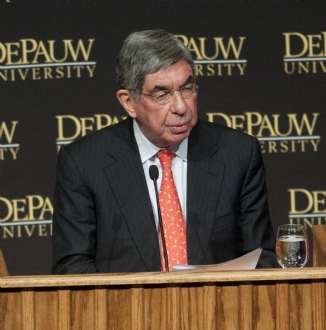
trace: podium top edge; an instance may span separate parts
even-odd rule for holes
[[[261,281],[287,283],[299,281],[321,281],[326,282],[326,267],[312,268],[308,267],[300,269],[265,269],[234,271],[179,271],[166,273],[158,272],[127,273],[94,274],[72,275],[47,275],[25,276],[6,276],[0,278],[1,288],[55,288],[93,286],[101,286],[105,287],[114,286],[125,286],[129,287],[136,286],[141,286],[162,285],[169,286],[187,284],[197,284],[201,285],[219,283],[239,282],[239,284],[250,284]]]

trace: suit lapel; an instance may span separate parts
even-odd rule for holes
[[[224,175],[224,165],[220,163],[216,160],[218,148],[218,143],[207,132],[201,121],[198,121],[198,123],[193,129],[189,137],[188,144],[187,204],[187,230],[188,252],[188,260],[189,264],[203,264],[205,259],[211,234],[212,232],[215,218]]]
[[[109,164],[104,170],[117,203],[123,216],[135,245],[143,259],[145,266],[148,271],[160,269],[160,261],[159,248],[154,218],[145,177],[138,149],[133,132],[131,119],[127,119],[122,125],[116,125],[115,138],[109,147],[108,154],[110,155]]]

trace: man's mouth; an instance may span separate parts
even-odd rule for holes
[[[170,130],[174,133],[182,133],[188,130],[189,128],[189,123],[182,123],[184,124],[173,125],[169,126]]]

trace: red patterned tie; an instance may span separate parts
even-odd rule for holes
[[[187,252],[186,233],[186,229],[181,206],[176,188],[174,183],[173,176],[171,169],[171,165],[175,154],[169,150],[161,150],[157,154],[162,166],[163,171],[159,199],[162,216],[162,220],[169,264],[169,270],[172,270],[172,264],[187,264]],[[164,256],[162,245],[161,242],[162,269],[165,269]]]

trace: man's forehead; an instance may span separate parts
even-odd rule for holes
[[[167,90],[171,89],[171,85],[169,84],[164,85],[156,84],[149,90],[152,92],[163,90]],[[193,83],[194,81],[194,80],[193,76],[189,76],[185,81],[178,84],[178,88],[179,86],[180,88],[190,83]]]
[[[170,89],[172,84],[176,84],[181,87],[189,83],[193,83],[195,80],[193,73],[192,68],[189,63],[182,60],[174,63],[167,67],[159,70],[157,72],[148,74],[145,77],[144,84],[147,88],[154,89]]]

